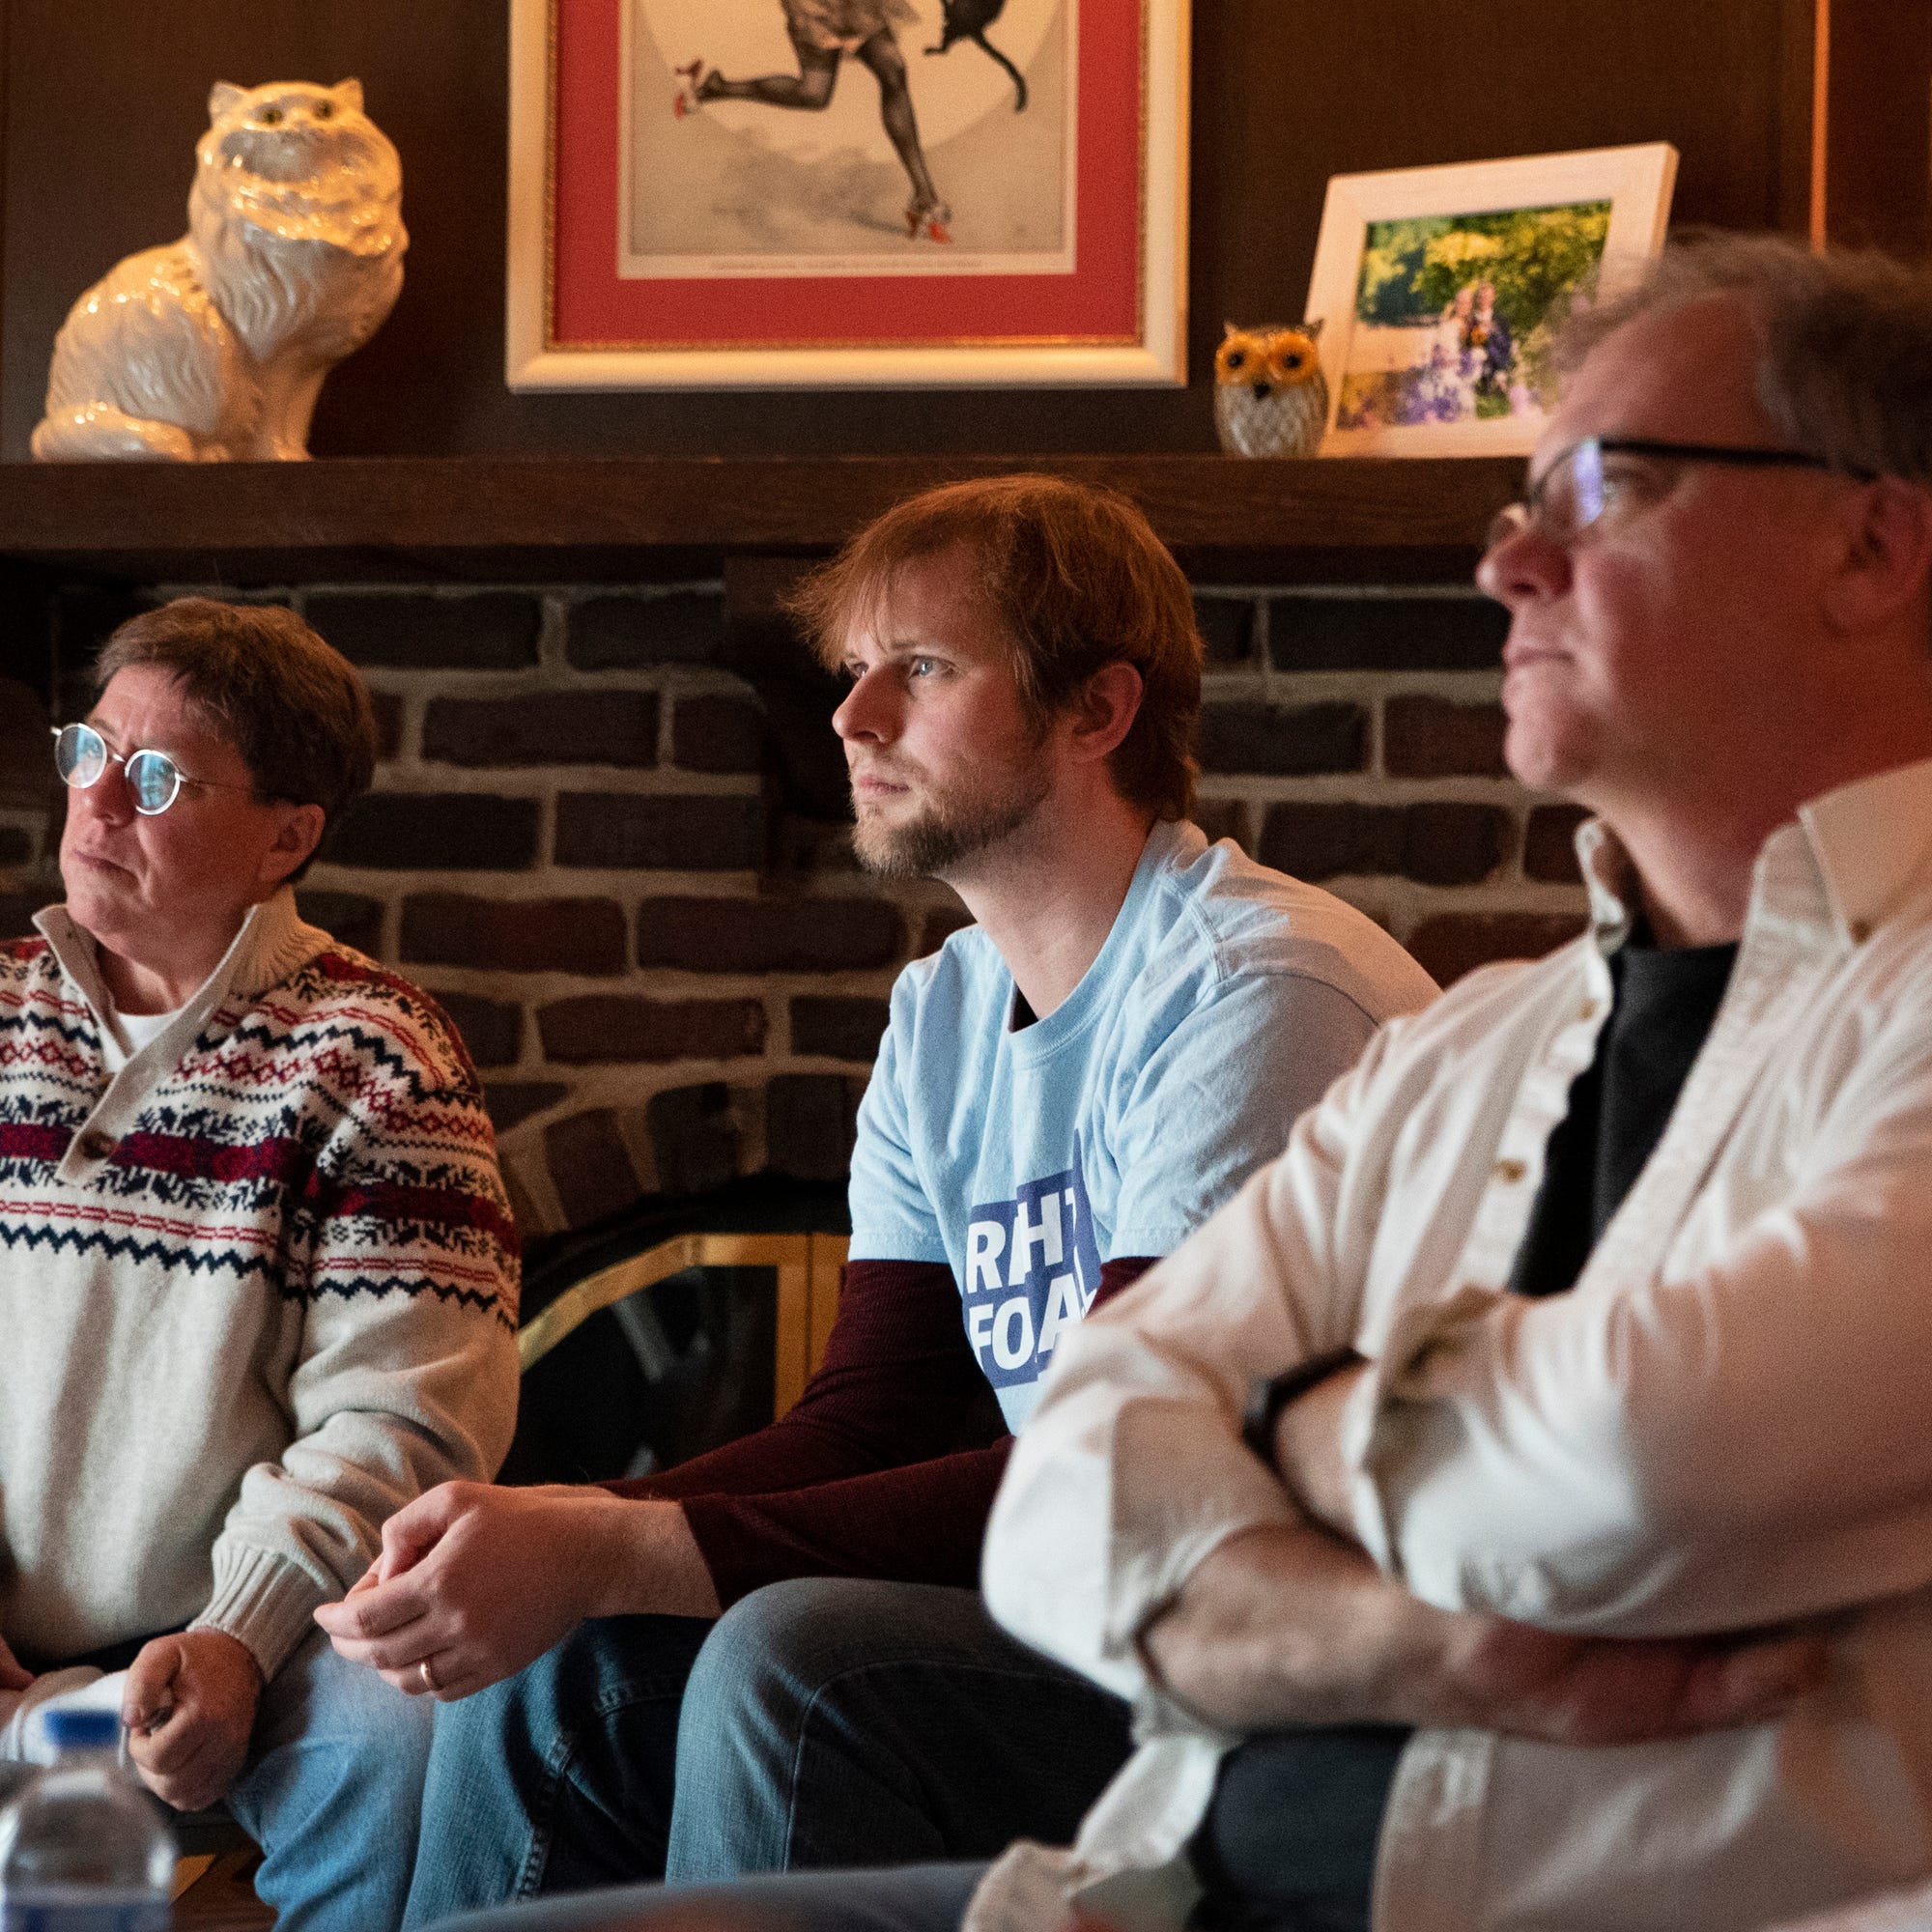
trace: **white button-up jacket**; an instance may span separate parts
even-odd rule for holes
[[[1629,1636],[1721,1632],[1817,1618],[1833,1634],[1833,1674],[1779,1720],[1686,1741],[1603,1749],[1544,1745],[1473,1730],[1418,1732],[1403,1756],[1383,1826],[1374,1907],[1377,1932],[1735,1932],[1932,1874],[1932,762],[1896,770],[1817,798],[1763,847],[1739,956],[1721,1008],[1658,1147],[1567,1295],[1528,1300],[1506,1287],[1572,1079],[1590,1063],[1613,992],[1605,955],[1627,930],[1628,863],[1601,824],[1579,834],[1595,929],[1544,961],[1472,974],[1427,1012],[1391,1024],[1227,1209],[1065,1345],[1000,1492],[985,1553],[987,1598],[1010,1630],[1142,1705],[1144,1744],[1049,1882],[1121,1923],[1174,1921],[1188,1898],[1172,1861],[1205,1810],[1223,1740],[1190,1729],[1144,1682],[1133,1638],[1220,1541],[1289,1515],[1283,1491],[1236,1438],[1251,1379],[1348,1343],[1372,1361],[1344,1425],[1357,1538],[1385,1572],[1438,1607],[1493,1612],[1551,1629]],[[1048,1878],[1024,1856],[996,1870],[969,1923],[995,1925]]]

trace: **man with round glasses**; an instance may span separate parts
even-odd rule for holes
[[[1229,1207],[1068,1338],[1015,1449],[988,1529],[983,1585],[1006,1628],[1135,1703],[1141,1747],[1063,1854],[1019,1844],[988,1872],[949,1865],[551,1907],[500,1927],[845,1926],[1051,1932],[1079,1923],[1218,1927],[1752,1932],[1932,1875],[1932,1434],[1923,1426],[1932,1246],[1932,275],[1871,258],[1817,256],[1775,238],[1723,238],[1670,251],[1644,283],[1572,323],[1557,351],[1565,381],[1520,512],[1498,531],[1478,582],[1511,610],[1503,692],[1514,772],[1591,809],[1577,844],[1592,901],[1591,930],[1541,962],[1488,968],[1382,1032]]]
[[[38,915],[39,937],[0,946],[0,1689],[21,1690],[53,1664],[128,1670],[122,1708],[132,1762],[156,1794],[183,1809],[225,1802],[266,1851],[256,1887],[287,1929],[355,1932],[397,1922],[406,1891],[430,1726],[420,1707],[335,1657],[311,1621],[366,1569],[388,1515],[441,1479],[493,1474],[514,1423],[517,1244],[478,1083],[459,1038],[430,1000],[299,919],[293,891],[329,822],[366,782],[374,761],[374,720],[360,677],[292,611],[183,598],[123,624],[101,652],[92,712],[54,733],[55,765],[70,790],[60,856],[67,899]]]

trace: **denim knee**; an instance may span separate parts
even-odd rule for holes
[[[729,1608],[715,1626],[698,1655],[687,1690],[688,1708],[712,1708],[738,1699],[749,1686],[774,1679],[789,1685],[803,1675],[815,1678],[827,1664],[826,1648],[837,1650],[845,1620],[830,1613],[837,1579],[803,1579],[774,1583],[753,1592]]]
[[[691,1709],[723,1709],[751,1697],[761,1699],[776,1693],[809,1701],[814,1691],[849,1670],[875,1663],[908,1641],[921,1648],[923,1599],[964,1597],[964,1592],[923,1590],[921,1586],[848,1578],[798,1578],[768,1584],[741,1599],[714,1625],[693,1670],[687,1696]]]

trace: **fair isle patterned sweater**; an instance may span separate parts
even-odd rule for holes
[[[222,1628],[245,1643],[270,1677],[312,1630],[311,1610],[342,1594],[373,1558],[385,1517],[440,1480],[492,1477],[510,1440],[516,1403],[517,1242],[476,1076],[454,1030],[425,995],[300,921],[286,888],[255,911],[208,982],[158,1036],[110,1076],[99,1016],[110,1009],[91,940],[59,906],[38,917],[43,938],[0,945],[0,1636],[47,1662],[186,1624]]]

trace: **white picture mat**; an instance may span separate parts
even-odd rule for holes
[[[1185,384],[1190,0],[1144,0],[1143,151],[1138,342],[1123,344],[1052,344],[881,348],[558,350],[549,340],[552,8],[558,0],[511,0],[510,135],[506,292],[506,384],[513,391],[801,387],[845,388],[988,386],[1181,386]]]
[[[1321,455],[1526,455],[1535,446],[1541,419],[1521,414],[1463,422],[1338,430],[1335,426],[1352,339],[1362,259],[1371,223],[1433,215],[1463,215],[1608,200],[1611,212],[1601,263],[1602,285],[1611,292],[1659,253],[1663,242],[1679,156],[1668,142],[1329,178],[1307,306],[1307,319],[1322,321],[1321,356],[1330,390],[1328,424]]]

